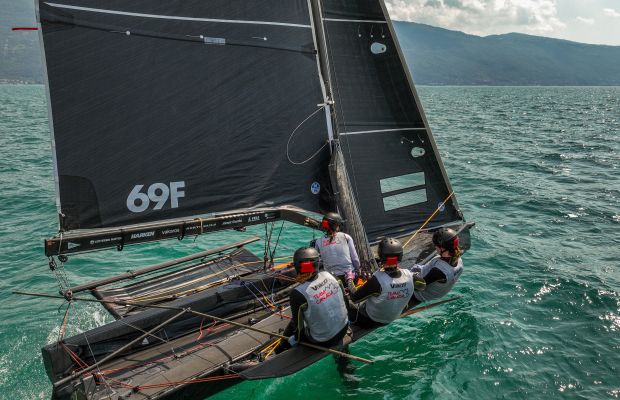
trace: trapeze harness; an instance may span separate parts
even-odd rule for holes
[[[438,299],[446,295],[458,280],[463,270],[463,264],[460,258],[459,259],[456,267],[454,267],[440,257],[437,256],[421,267],[421,274],[423,278],[434,268],[439,269],[446,277],[445,282],[441,281],[437,281],[427,284],[425,291],[416,291],[415,294],[416,299],[422,302]]]
[[[396,278],[392,278],[385,271],[378,271],[374,274],[381,286],[381,292],[379,296],[372,296],[367,299],[364,307],[367,315],[374,321],[386,324],[391,322],[399,317],[413,295],[414,291],[413,275],[411,271],[405,269],[401,269],[400,277]]]
[[[316,279],[302,283],[295,289],[303,295],[307,302],[307,309],[303,312],[304,323],[306,330],[306,335],[316,342],[325,342],[331,339],[348,325],[348,316],[345,302],[341,288],[337,280],[327,272],[323,271],[318,274]]]

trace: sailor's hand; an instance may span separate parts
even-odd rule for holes
[[[288,342],[292,348],[297,346],[299,342],[296,339],[295,335],[288,337]]]
[[[424,291],[426,288],[426,283],[424,279],[419,275],[421,274],[414,273],[413,276],[414,286],[414,290],[419,291]]]
[[[352,270],[349,271],[345,273],[345,278],[347,281],[349,280],[353,281],[355,277],[355,276]]]

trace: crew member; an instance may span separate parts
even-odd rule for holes
[[[427,263],[423,265],[415,265],[412,269],[413,272],[419,272],[426,282],[426,291],[414,293],[416,304],[427,301],[439,299],[448,293],[458,280],[463,270],[463,264],[461,258],[461,250],[459,247],[459,241],[458,234],[452,228],[442,228],[433,233],[432,240],[436,249],[437,255]]]
[[[297,250],[294,254],[293,264],[297,273],[297,280],[301,283],[290,293],[290,303],[292,319],[284,332],[284,336],[290,336],[288,344],[295,346],[299,340],[304,340],[327,347],[338,344],[348,331],[348,315],[342,288],[339,282],[329,273],[325,271],[319,271],[319,264],[320,256],[316,249],[309,247],[304,247]]]
[[[354,270],[359,273],[360,261],[353,240],[351,236],[341,231],[343,221],[340,215],[334,212],[328,212],[324,217],[321,224],[326,233],[323,237],[316,240],[313,246],[319,251],[324,268],[337,278],[341,280],[345,286],[351,290],[353,288]]]
[[[356,311],[353,307],[350,318],[355,324],[365,327],[373,327],[385,325],[398,318],[409,303],[414,293],[414,289],[423,290],[424,286],[424,281],[407,269],[399,269],[398,262],[402,260],[403,252],[403,246],[397,239],[385,238],[379,244],[378,250],[381,269],[375,272],[371,278],[361,287],[351,294],[351,300],[356,303],[366,300]]]

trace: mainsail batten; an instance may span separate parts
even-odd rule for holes
[[[85,11],[106,14],[120,15],[136,17],[174,20],[202,22],[214,22],[240,24],[263,25],[285,26],[303,28],[311,28],[310,25],[299,24],[270,21],[254,21],[250,20],[228,19],[201,18],[193,17],[187,17],[176,15],[170,15],[150,14],[98,8],[84,7],[49,2],[45,2],[45,4],[55,8],[81,11]]]
[[[251,6],[242,0],[204,3],[199,1],[171,2],[164,4],[76,0],[69,2],[39,2],[39,10],[49,81],[62,230],[114,227],[244,209],[289,205],[316,212],[322,211],[329,198],[327,122],[318,115],[306,121],[291,138],[291,131],[326,102],[317,68],[308,4],[303,0],[283,3],[265,0]],[[296,164],[316,152],[316,156],[305,163]]]

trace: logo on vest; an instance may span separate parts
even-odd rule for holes
[[[324,279],[324,280],[313,286],[311,286],[311,289],[315,291],[326,284],[327,284],[328,279]]]
[[[409,291],[408,289],[404,289],[404,290],[389,292],[387,294],[387,300],[394,300],[407,297],[409,295]]]
[[[315,300],[316,304],[319,304],[326,300],[330,297],[335,293],[332,289],[328,288],[327,288],[312,296]]]

